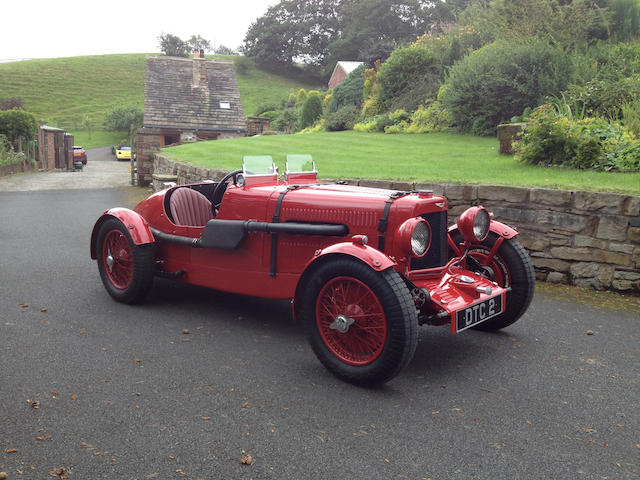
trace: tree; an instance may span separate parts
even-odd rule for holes
[[[337,60],[358,60],[373,61],[379,58],[385,59],[396,47],[414,39],[432,26],[453,20],[456,14],[468,4],[470,0],[383,0],[281,0],[278,4],[271,7],[251,25],[246,35],[243,48],[245,54],[264,64],[291,65],[294,61],[331,69]]]
[[[322,115],[323,106],[321,96],[317,93],[311,93],[307,98],[304,103],[302,107],[301,120],[301,127],[305,128],[313,125]]]
[[[14,144],[21,138],[29,140],[34,139],[38,129],[38,123],[34,115],[23,110],[19,109],[11,109],[13,110],[0,111],[0,135],[5,135],[8,140]]]
[[[238,55],[237,51],[222,44],[215,48],[215,53],[221,55]]]
[[[114,106],[108,110],[105,116],[105,128],[110,131],[129,131],[132,127],[135,128],[141,127],[143,123],[144,114],[143,110],[136,106]]]
[[[331,59],[330,66],[340,59],[357,60],[373,63],[377,59],[385,60],[399,46],[414,39],[426,30],[432,9],[418,0],[407,0],[392,2],[385,0],[360,0],[346,3],[342,12],[341,31],[339,36],[332,41],[328,48]]]
[[[189,57],[190,47],[189,43],[184,41],[177,36],[167,33],[168,34],[163,33],[158,37],[160,49],[163,53],[168,56],[183,57]]]
[[[349,0],[283,0],[278,4],[270,7],[265,14],[252,23],[246,34],[243,49],[246,56],[253,57],[262,64],[276,64],[291,65],[294,61],[300,61],[312,65],[323,65],[329,43],[336,34],[339,27],[339,16],[342,4]]]
[[[203,50],[206,51],[211,51],[211,46],[210,41],[198,35],[192,35],[186,42],[190,48],[190,52]]]

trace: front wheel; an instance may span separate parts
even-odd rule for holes
[[[110,218],[101,225],[97,238],[97,260],[100,276],[107,291],[114,299],[120,302],[129,304],[141,301],[151,288],[153,281],[154,253],[152,245],[134,245],[130,235],[125,226],[117,218]]]
[[[302,301],[303,317],[312,349],[318,358],[328,370],[341,379],[361,385],[373,385],[386,382],[398,374],[412,358],[417,344],[417,314],[411,295],[399,274],[390,268],[379,273],[357,260],[347,257],[329,260],[315,271],[304,292]]]
[[[511,289],[507,294],[506,309],[504,313],[480,324],[473,328],[488,331],[495,331],[506,327],[514,323],[525,313],[533,298],[535,286],[535,273],[529,256],[524,248],[515,238],[503,240],[497,251],[493,251],[495,245],[500,237],[494,233],[490,233],[483,243],[471,245],[468,253],[472,261],[467,260],[467,268],[480,274],[495,282],[502,287]],[[456,229],[452,234],[452,238],[456,244],[462,243],[462,235]]]

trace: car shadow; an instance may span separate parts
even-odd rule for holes
[[[294,345],[306,342],[306,334],[302,322],[294,320],[289,300],[276,300],[230,293],[161,279],[156,279],[152,292],[145,303],[145,307],[172,317],[182,324],[184,315],[220,329],[230,329],[240,334],[273,335],[287,339]],[[423,326],[418,329],[419,341],[413,358],[396,379],[413,381],[418,378],[435,385],[445,385],[465,371],[470,372],[481,363],[504,360],[508,354],[504,347],[511,335],[503,332],[486,332],[471,330],[455,335],[450,332],[449,325],[438,327]],[[313,379],[314,385],[335,387],[342,384],[347,388],[364,388],[343,383],[326,370],[320,363],[314,362],[296,366],[304,377]],[[397,380],[388,384],[365,388],[379,395],[393,397],[397,392]]]

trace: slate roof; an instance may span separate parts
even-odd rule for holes
[[[233,63],[163,56],[148,56],[147,61],[144,107],[144,127],[151,127],[208,130],[227,132],[246,132],[246,125]],[[228,110],[221,107],[228,103]]]

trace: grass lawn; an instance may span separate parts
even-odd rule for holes
[[[129,143],[129,136],[128,132],[114,132],[98,130],[94,131],[78,130],[68,132],[74,135],[74,144],[83,146],[85,149],[104,146],[111,146],[118,145],[122,143]]]
[[[162,149],[170,158],[200,166],[229,169],[240,168],[243,155],[272,155],[282,172],[286,154],[300,153],[311,154],[316,162],[321,178],[358,178],[408,180],[422,182],[443,182],[477,184],[494,184],[627,193],[640,195],[640,173],[611,173],[540,167],[517,163],[512,156],[500,155],[498,141],[494,138],[444,133],[432,134],[409,134],[395,135],[349,131],[345,132],[326,132],[304,135],[284,135],[230,139],[188,144]]]

